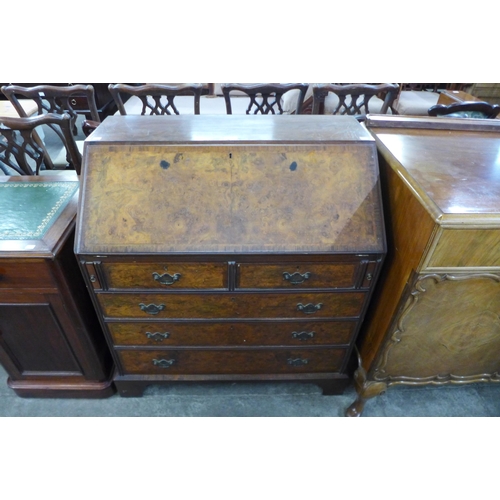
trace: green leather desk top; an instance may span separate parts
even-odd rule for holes
[[[79,187],[79,181],[66,182],[14,182],[0,183],[0,240],[35,240],[42,239],[46,233],[72,198]]]

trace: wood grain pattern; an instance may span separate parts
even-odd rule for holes
[[[194,117],[189,115],[171,116],[110,116],[105,119],[97,131],[88,138],[87,144],[107,143],[121,147],[128,144],[137,143],[148,145],[157,144],[225,144],[229,143],[250,144],[267,144],[271,143],[288,144],[301,144],[347,142],[369,142],[374,140],[370,134],[360,126],[355,118],[347,116],[338,116],[333,121],[331,116],[283,115],[279,116],[219,115],[202,115]]]
[[[356,285],[357,272],[359,272],[359,262],[350,262],[348,263],[320,264],[314,263],[292,263],[275,265],[267,264],[248,264],[242,263],[237,264],[238,273],[237,278],[237,284],[238,288],[285,288],[289,289],[304,288],[352,288]],[[293,275],[295,272],[303,276],[296,278],[303,282],[294,284],[290,276],[286,279],[284,275]]]
[[[402,173],[408,181],[416,186],[418,194],[429,198],[441,211],[445,223],[447,215],[464,214],[474,218],[478,224],[483,220],[489,222],[486,216],[484,220],[480,215],[499,214],[498,201],[500,195],[498,165],[499,134],[494,132],[482,132],[449,130],[444,123],[441,130],[401,129],[372,129],[380,144],[386,147],[403,168]]]
[[[84,166],[75,250],[102,319],[118,370],[114,379],[121,396],[140,396],[147,384],[183,381],[292,380],[318,383],[326,394],[340,393],[349,381],[349,356],[386,251],[375,141],[353,117],[297,116],[183,116],[124,116],[107,118],[85,143]],[[160,267],[182,276],[171,285],[158,287],[150,278]],[[285,272],[292,276],[298,271],[308,275],[301,284],[284,279]]]
[[[473,268],[486,267],[500,267],[500,229],[464,229],[447,229],[443,230],[432,253],[429,258],[425,268],[438,268],[443,267],[458,268],[469,267]]]
[[[32,288],[55,288],[56,286],[49,267],[43,259],[14,259],[4,260],[0,259],[0,289],[7,288],[27,287]]]
[[[319,321],[297,322],[259,322],[243,323],[227,322],[205,323],[167,322],[145,323],[141,322],[127,323],[114,323],[108,322],[107,326],[116,345],[178,346],[257,346],[261,345],[274,346],[286,345],[293,346],[324,345],[347,345],[350,341],[357,324],[355,321],[335,321],[327,322]],[[157,332],[164,335],[152,336]]]
[[[309,318],[359,317],[367,294],[363,292],[352,292],[350,293],[308,293],[272,294],[268,293],[258,294],[233,294],[225,293],[203,294],[188,293],[178,294],[123,294],[117,293],[109,294],[105,293],[99,294],[98,299],[105,316],[111,318],[138,318],[147,319],[153,316],[140,309],[139,304],[152,304],[165,306],[163,310],[153,315],[156,318],[189,318],[193,319],[214,318]],[[306,305],[311,304],[321,304],[321,308],[312,314],[306,314],[298,309],[298,304]]]
[[[378,381],[384,380],[429,381],[474,380],[499,378],[500,362],[498,355],[500,348],[500,274],[459,274],[455,275],[435,274],[419,276],[411,291],[398,322],[390,332],[390,340],[383,349],[381,360],[374,373],[374,378]]]
[[[139,263],[102,263],[102,269],[106,278],[107,286],[112,289],[127,288],[164,289],[189,288],[194,289],[201,288],[227,288],[227,263],[185,263],[171,262]],[[154,273],[160,275],[167,274],[171,276],[180,275],[171,285],[162,284],[158,279],[154,279]]]
[[[407,187],[404,181],[397,173],[399,164],[382,147],[380,161],[381,179],[385,205],[384,209],[388,239],[388,251],[385,262],[385,271],[380,277],[377,290],[373,297],[360,333],[359,346],[364,368],[368,370],[371,366],[384,340],[387,331],[400,302],[400,297],[413,272],[419,269],[422,256],[431,239],[436,225],[425,208]]]
[[[383,118],[372,117],[367,125],[375,136],[382,160],[380,164],[388,232],[388,253],[385,270],[366,318],[363,335],[359,336],[361,365],[356,374],[358,398],[348,411],[347,415],[359,415],[367,399],[378,394],[390,385],[458,384],[483,381],[500,382],[498,356],[500,333],[499,305],[500,261],[498,257],[500,226],[499,168],[500,124],[484,124],[495,120]]]
[[[153,350],[143,351],[117,350],[122,365],[125,373],[158,374],[176,374],[180,373],[201,374],[225,374],[286,373],[313,373],[338,371],[342,365],[346,350],[340,349],[293,349],[272,350],[266,349],[242,349],[238,350],[224,349],[206,351],[197,349],[198,350]],[[153,359],[175,360],[169,368],[153,365]],[[305,365],[293,366],[288,363],[289,359],[297,359],[306,360]]]
[[[385,245],[378,205],[379,189],[375,150],[371,143],[359,145],[275,146],[220,146],[214,147],[194,146],[88,146],[87,163],[93,165],[84,178],[83,210],[77,247],[79,253],[119,253],[136,252],[175,253],[198,252],[325,252],[380,251]],[[366,169],[355,168],[358,164],[367,165]]]

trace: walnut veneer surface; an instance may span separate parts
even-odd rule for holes
[[[388,119],[373,117],[366,123],[376,139],[380,155],[380,164],[388,237],[388,253],[384,268],[359,341],[361,367],[356,372],[359,398],[349,409],[348,414],[359,415],[367,398],[377,395],[391,385],[400,384],[413,385],[499,381],[500,357],[500,256],[500,127],[490,120],[428,118],[424,119],[395,117]]]
[[[348,381],[348,364],[355,339],[385,255],[385,236],[382,218],[377,155],[373,138],[351,117],[199,115],[172,116],[109,116],[85,142],[81,197],[75,248],[118,367],[115,380],[121,396],[140,395],[147,384],[180,380],[311,380],[323,386],[326,394],[340,390]]]
[[[0,207],[2,214],[0,225],[0,361],[9,374],[8,385],[19,395],[25,397],[105,397],[114,394],[112,379],[112,360],[94,309],[73,253],[73,243],[79,181],[74,171],[51,176],[0,176]]]

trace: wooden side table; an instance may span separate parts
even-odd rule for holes
[[[106,397],[115,393],[111,378],[113,364],[88,293],[86,289],[73,252],[74,230],[79,187],[79,181],[74,171],[51,176],[0,176],[0,316],[0,361],[9,375],[8,384],[20,397]]]
[[[455,90],[446,90],[441,92],[439,96],[437,104],[449,105],[451,104],[464,102],[475,101],[481,101],[481,100],[463,91]]]

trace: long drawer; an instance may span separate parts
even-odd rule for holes
[[[352,336],[357,323],[353,321],[333,321],[329,322],[255,322],[251,323],[219,322],[208,323],[198,322],[148,322],[108,323],[107,325],[115,345],[178,346],[251,346],[288,345],[292,346],[317,345],[337,345],[348,344]]]
[[[145,318],[149,317],[162,318],[274,318],[359,317],[366,297],[366,292],[344,292],[342,293],[240,293],[198,294],[194,293],[162,294],[102,293],[97,295],[105,318]]]
[[[224,349],[204,350],[200,349],[156,350],[120,350],[116,349],[125,374],[236,374],[311,373],[340,371],[346,351],[341,349]]]

